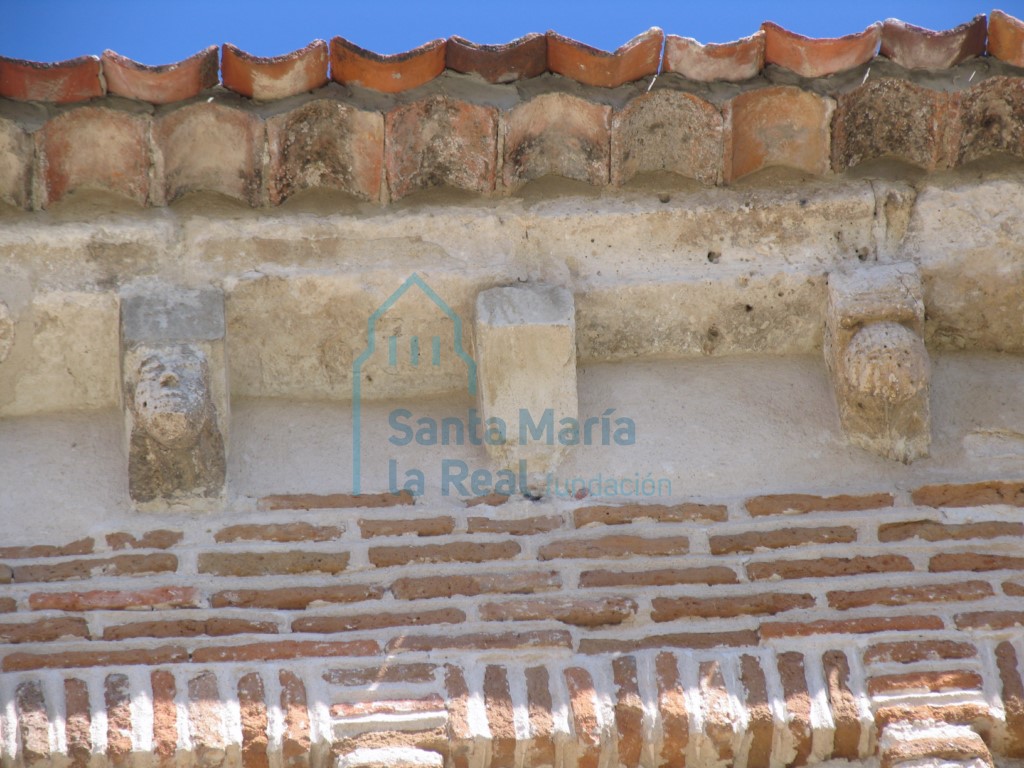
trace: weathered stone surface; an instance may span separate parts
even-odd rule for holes
[[[614,113],[611,126],[611,180],[613,184],[623,184],[639,173],[667,171],[711,185],[715,184],[721,176],[723,130],[721,113],[712,104],[692,94],[668,90],[660,90],[634,98],[625,108]]]
[[[576,375],[575,309],[572,294],[564,288],[546,285],[525,285],[485,290],[478,296],[475,332],[481,414],[485,424],[499,418],[506,426],[503,444],[488,444],[488,451],[499,469],[509,469],[521,474],[520,467],[524,466],[528,484],[542,486],[544,477],[564,458],[567,449],[557,438],[564,419],[579,420]],[[539,425],[552,417],[552,427],[541,436]]]
[[[995,77],[978,84],[960,95],[959,130],[959,147],[956,153],[956,161],[958,165],[993,154],[1006,154],[1024,158],[1024,78]]]
[[[863,269],[850,273],[835,273],[830,276],[824,352],[831,374],[841,421],[849,439],[856,445],[892,459],[909,462],[928,454],[930,442],[930,362],[923,340],[924,307],[919,275],[914,267],[906,265],[887,265]]]
[[[32,137],[13,121],[0,118],[0,200],[19,208],[28,208],[31,204],[31,184],[34,149]]]
[[[318,99],[285,113],[268,118],[266,124],[269,167],[268,190],[270,202],[276,205],[303,189],[337,189],[367,200],[379,200],[384,146],[384,120],[379,113],[363,110],[334,100]]]
[[[7,304],[0,299],[0,363],[4,362],[8,356],[14,343],[15,329],[15,325]]]
[[[484,193],[494,190],[497,164],[497,136],[498,112],[494,107],[474,104],[444,96],[434,96],[393,108],[386,116],[385,160],[391,197],[397,199],[419,189],[443,185]]]

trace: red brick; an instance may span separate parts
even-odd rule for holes
[[[1018,626],[1024,626],[1024,611],[984,611],[961,614],[957,614],[955,618],[957,629],[976,629],[980,628],[999,629],[1006,629]]]
[[[612,525],[628,524],[636,520],[652,520],[658,522],[683,522],[700,521],[723,522],[727,519],[726,507],[722,505],[708,505],[692,503],[685,503],[676,505],[644,504],[637,504],[614,506],[595,506],[578,508],[574,513],[575,527],[580,528],[593,523]]]
[[[287,670],[280,670],[279,677],[281,692],[280,704],[284,717],[284,729],[281,746],[283,763],[286,767],[309,765],[310,733],[310,725],[305,684],[295,673]]]
[[[818,634],[872,634],[877,632],[938,630],[944,628],[942,620],[934,616],[899,616],[895,617],[871,617],[843,620],[822,620],[810,622],[762,622],[760,630],[763,637],[770,638],[793,636],[808,636]]]
[[[221,591],[211,595],[211,606],[215,608],[226,607],[235,607],[289,610],[301,610],[317,603],[349,603],[367,600],[379,600],[383,595],[383,588],[369,585],[340,585],[321,587],[289,587],[261,590],[246,589]]]
[[[855,529],[845,526],[801,528],[787,528],[759,531],[751,531],[739,534],[727,535],[716,535],[708,538],[712,554],[731,554],[745,552],[753,552],[759,549],[775,549],[812,544],[849,543],[856,541],[857,535]]]
[[[613,88],[655,74],[658,70],[664,34],[660,29],[652,28],[630,40],[613,52],[604,51],[552,32],[547,33],[547,58],[550,71],[573,79],[586,85]]]
[[[510,571],[501,573],[403,578],[396,581],[391,585],[391,591],[396,598],[405,600],[441,597],[449,597],[453,595],[506,594],[530,594],[558,589],[561,585],[561,578],[557,572]]]
[[[104,90],[100,75],[100,60],[95,56],[81,56],[70,60],[52,63],[42,63],[4,57],[0,57],[0,96],[21,101],[41,101],[62,104],[82,101],[103,96]]]
[[[379,629],[393,627],[416,626],[438,624],[452,624],[464,622],[466,617],[463,611],[453,608],[443,608],[432,610],[398,613],[384,613],[378,612],[345,616],[319,616],[299,618],[292,622],[292,632],[322,633],[326,634],[340,632]]]
[[[796,652],[786,652],[778,655],[777,661],[788,715],[789,728],[797,753],[788,761],[789,765],[806,765],[812,746],[811,700],[806,680],[803,654]]]
[[[992,714],[987,704],[971,703],[924,705],[912,706],[905,704],[878,707],[875,713],[875,722],[880,731],[892,723],[923,722],[958,724],[969,724],[983,729],[992,721]]]
[[[929,571],[936,573],[962,571],[981,572],[999,570],[1024,570],[1024,557],[1018,557],[989,554],[963,553],[944,553],[932,557],[929,562]]]
[[[429,518],[411,519],[358,520],[363,539],[384,536],[397,536],[413,534],[422,537],[437,536],[450,534],[454,531],[455,521],[451,516],[438,516]]]
[[[121,674],[109,674],[105,680],[105,703],[107,718],[107,746],[106,755],[111,764],[117,766],[126,765],[132,752],[131,690],[128,676]]]
[[[505,504],[511,498],[506,494],[492,493],[487,495],[483,496],[469,498],[464,501],[464,506],[468,508],[482,505],[494,507]]]
[[[268,729],[268,715],[263,681],[259,673],[249,672],[239,679],[237,690],[240,709],[242,734],[241,755],[243,768],[269,768],[267,727]]]
[[[384,147],[384,118],[378,112],[365,110],[331,99],[319,99],[268,118],[266,123],[268,156],[268,190],[271,204],[277,205],[298,192],[308,189],[336,189],[364,200],[377,201],[380,197]]]
[[[390,715],[435,712],[445,709],[445,701],[438,694],[433,694],[420,698],[414,698],[392,699],[335,703],[330,708],[331,716],[340,719],[358,718],[370,715]]]
[[[267,57],[255,56],[229,43],[222,45],[221,66],[221,77],[224,87],[249,98],[264,101],[270,101],[285,98],[316,89],[326,84],[328,80],[328,46],[324,40],[315,40],[303,48],[279,56]]]
[[[74,109],[49,120],[37,134],[37,143],[45,187],[45,206],[61,200],[71,192],[83,189],[94,189],[112,192],[127,197],[140,205],[145,205],[149,196],[149,171],[150,161],[149,140],[150,116],[88,106]]]
[[[959,126],[959,145],[956,158],[958,166],[988,156],[1011,155],[1024,158],[1024,84],[1020,77],[994,77],[979,83],[960,95]],[[1020,505],[1020,486],[1018,485],[1016,505]]]
[[[175,701],[177,694],[175,679],[172,673],[164,670],[155,670],[149,675],[153,696],[153,752],[159,759],[161,763],[169,762],[176,753],[178,737],[177,708]]]
[[[244,524],[230,526],[215,533],[214,540],[219,543],[229,543],[237,541],[268,541],[284,543],[305,541],[322,542],[336,540],[342,536],[344,528],[340,526],[319,526],[303,522],[294,522],[290,523]]]
[[[684,618],[733,618],[738,616],[761,615],[774,615],[785,611],[813,607],[815,603],[814,598],[808,594],[763,593],[752,595],[729,597],[705,598],[682,597],[676,598],[654,598],[652,602],[652,621],[663,622]]]
[[[732,584],[738,581],[736,574],[729,568],[721,566],[671,569],[659,569],[630,572],[618,572],[606,570],[597,570],[583,571],[580,576],[579,588],[599,587],[622,587],[665,586],[681,584]]]
[[[521,552],[519,544],[513,541],[480,543],[459,541],[445,544],[386,546],[371,547],[368,552],[369,561],[376,567],[388,567],[413,563],[481,562],[512,559]]]
[[[723,141],[723,117],[716,106],[693,94],[665,89],[636,96],[622,109],[613,114],[611,126],[611,182],[620,186],[641,173],[669,172],[710,185],[717,183],[722,175]],[[710,510],[724,518],[726,508],[708,506]],[[699,507],[703,505],[681,505]]]
[[[85,592],[34,593],[29,596],[29,607],[33,610],[55,610],[74,611],[107,610],[157,609],[199,606],[197,589],[190,587],[159,587],[142,590],[97,590]]]
[[[822,578],[850,576],[863,574],[914,571],[913,563],[907,557],[900,555],[879,555],[877,556],[857,556],[850,558],[826,558],[753,563],[747,565],[747,575],[752,580],[769,580],[777,577],[783,579]]]
[[[877,23],[870,25],[861,32],[837,38],[810,38],[792,32],[772,22],[764,22],[760,27],[766,33],[765,48],[765,61],[769,64],[775,64],[808,78],[823,77],[855,68],[871,60],[879,45],[881,25]]]
[[[701,45],[692,39],[671,35],[666,36],[664,55],[664,72],[677,72],[690,80],[705,82],[723,81],[738,82],[758,76],[764,65],[764,32],[759,30],[752,35],[729,43]]]
[[[1019,662],[1015,649],[1009,641],[1001,641],[995,649],[996,662],[1000,677],[1002,702],[1005,710],[1005,718],[1008,741],[1006,752],[1007,756],[1017,758],[1024,757],[1024,684],[1022,680]]]
[[[769,768],[774,734],[774,720],[768,695],[766,678],[758,658],[750,655],[743,655],[740,659],[740,673],[742,682],[746,690],[746,707],[748,718],[747,729],[751,736],[750,747],[747,762],[747,768]]]
[[[534,631],[495,633],[477,633],[461,635],[411,636],[396,637],[387,643],[386,653],[420,651],[471,650],[492,650],[542,648],[572,648],[572,637],[567,631],[557,630],[540,630]]]
[[[192,654],[192,662],[197,663],[212,663],[217,662],[330,657],[335,656],[366,656],[379,654],[379,645],[373,640],[336,641],[330,642],[282,640],[277,642],[264,642],[235,646],[207,646],[195,649]]]
[[[109,93],[155,104],[168,104],[193,98],[202,91],[216,86],[218,82],[218,69],[219,59],[217,46],[211,46],[181,61],[166,65],[147,66],[109,50],[104,51],[101,58],[104,79]]]
[[[931,542],[950,540],[987,539],[1005,536],[1024,536],[1024,523],[1016,522],[993,521],[959,524],[946,524],[933,520],[917,520],[880,525],[878,531],[878,538],[880,542],[904,541],[909,539],[916,538]]]
[[[225,745],[222,714],[223,703],[220,694],[216,674],[207,670],[188,680],[188,711],[189,727],[195,758],[200,765],[220,765],[224,759],[223,749]]]
[[[558,516],[537,516],[521,519],[494,519],[482,517],[469,517],[468,522],[468,533],[493,533],[511,535],[533,535],[557,530],[563,526],[563,519]]]
[[[993,57],[1017,67],[1024,67],[1024,22],[1010,15],[998,10],[993,10],[989,16],[987,47],[988,53]]]
[[[566,93],[548,93],[519,104],[505,114],[502,124],[504,143],[503,185],[509,189],[514,189],[529,181],[548,175],[556,175],[600,186],[608,185],[609,180],[611,108]]]
[[[263,511],[296,510],[367,508],[381,508],[415,504],[415,499],[410,492],[404,490],[397,493],[361,494],[329,494],[325,495],[307,494],[274,495],[261,498],[258,503],[258,508]]]
[[[89,639],[90,635],[87,622],[80,618],[61,617],[61,618],[44,619],[32,622],[0,624],[0,643],[20,644],[19,643],[52,641],[67,637],[73,637]]]
[[[171,554],[157,553],[145,555],[118,555],[108,558],[100,558],[66,561],[60,563],[16,566],[12,568],[14,581],[18,583],[37,582],[49,582],[97,577],[118,576],[176,571],[178,563],[177,557]]]
[[[218,192],[256,207],[262,203],[262,157],[264,138],[263,122],[254,114],[213,102],[201,101],[176,108],[161,115],[154,123],[153,138],[157,151],[157,162],[162,171],[163,186],[158,202],[168,204],[189,193],[199,191]]]
[[[580,652],[585,654],[630,653],[641,650],[664,647],[676,647],[696,649],[708,649],[722,647],[758,646],[758,632],[751,630],[705,633],[680,633],[662,634],[627,640],[596,638],[584,638],[580,640],[579,647]]]
[[[72,761],[73,768],[86,768],[92,756],[91,721],[91,709],[87,682],[73,678],[64,680],[65,708],[65,728],[68,756]]]
[[[993,760],[988,748],[981,736],[969,727],[961,725],[955,728],[945,728],[940,735],[932,736],[925,732],[902,733],[900,738],[891,739],[881,745],[880,768],[893,768],[899,765],[928,763],[950,765],[983,765],[992,768]]]
[[[666,556],[687,554],[689,550],[689,539],[684,536],[668,536],[655,539],[625,535],[613,535],[597,538],[559,540],[540,547],[538,551],[538,559],[543,561],[564,558],[619,558],[635,556]]]
[[[727,690],[720,663],[716,661],[704,661],[699,664],[698,684],[704,715],[704,732],[713,746],[720,760],[729,761],[734,759],[733,741],[736,732],[734,728],[730,694]]]
[[[536,666],[525,669],[528,717],[532,736],[527,749],[526,765],[555,765],[556,749],[553,735],[554,733],[553,704],[551,695],[549,673],[545,666]]]
[[[622,597],[581,598],[567,597],[549,597],[484,603],[480,608],[480,618],[486,621],[534,621],[553,620],[576,626],[595,627],[620,624],[635,615],[637,608],[636,601]]]
[[[635,658],[631,656],[622,656],[612,660],[613,681],[616,687],[615,720],[618,733],[618,754],[619,764],[629,768],[638,768],[643,744],[643,705],[641,700],[637,675],[637,667]]]
[[[207,620],[185,619],[126,623],[105,628],[102,636],[104,640],[118,640],[142,637],[190,637],[206,635],[215,636],[250,633],[275,633],[279,630],[274,622],[255,622],[237,619],[211,619]]]
[[[882,643],[870,646],[864,653],[865,663],[885,662],[908,663],[949,659],[962,659],[975,657],[977,652],[974,646],[968,643],[938,640],[934,641],[909,641]]]
[[[950,167],[956,115],[956,97],[944,92],[927,88],[899,78],[879,78],[867,82],[852,91],[839,96],[834,123],[832,151],[833,168],[840,173],[867,160],[894,157],[929,171]]]
[[[981,689],[983,683],[980,673],[956,670],[954,671],[918,672],[884,675],[873,677],[868,680],[868,693],[873,696],[898,691],[925,691],[935,693],[946,691]]]
[[[596,695],[593,681],[589,672],[579,667],[570,667],[563,671],[569,694],[572,726],[578,746],[578,768],[597,768],[600,755],[600,742],[601,734],[597,718],[596,703]]]
[[[458,667],[450,664],[445,666],[445,681],[446,701],[449,718],[449,733],[452,739],[457,742],[465,742],[472,738],[472,734],[468,720],[468,708],[469,692],[463,671]],[[455,757],[464,757],[464,751],[469,746],[464,743],[457,745],[463,748],[455,750]]]
[[[856,760],[861,757],[859,747],[861,736],[860,713],[856,697],[850,688],[850,667],[846,654],[838,650],[830,650],[823,654],[822,661],[828,697],[835,728],[832,757],[837,759]]]
[[[0,558],[6,559],[33,558],[93,554],[95,541],[91,536],[68,543],[64,545],[49,545],[15,546],[0,547]]]
[[[1024,596],[1024,582],[1005,581],[1001,584],[1005,595],[1019,597]]]
[[[15,690],[15,700],[19,741],[22,759],[27,767],[49,760],[50,755],[49,738],[49,722],[41,681],[32,680],[19,683]],[[8,671],[5,658],[4,670]]]
[[[682,765],[684,760],[689,738],[689,721],[683,685],[679,674],[676,657],[673,653],[665,651],[658,654],[655,660],[655,669],[658,692],[658,707],[661,717],[663,732],[663,739],[661,755],[662,765]]]
[[[839,495],[827,497],[807,494],[783,494],[759,496],[747,500],[745,504],[747,511],[754,517],[769,515],[788,514],[801,514],[828,511],[862,511],[893,506],[894,500],[891,493],[875,493],[863,495]]]
[[[791,86],[772,86],[745,92],[733,98],[726,106],[725,179],[729,182],[768,167],[783,166],[821,176],[829,170],[829,154],[830,112],[826,100],[816,94]]]
[[[17,604],[14,598],[0,597],[0,613],[6,613],[15,612],[17,609]]]
[[[284,574],[318,573],[335,574],[341,573],[348,567],[349,553],[288,551],[290,552],[243,552],[239,553],[207,552],[200,553],[198,559],[198,572],[224,576],[238,576],[245,577]]]
[[[322,676],[325,681],[331,684],[354,687],[363,687],[387,683],[404,682],[413,683],[432,682],[435,678],[436,665],[424,663],[401,664],[389,663],[382,666],[351,669],[333,669],[325,671]]]
[[[22,671],[40,669],[55,669],[85,667],[117,667],[131,665],[152,665],[187,662],[190,657],[186,649],[178,646],[163,646],[155,648],[141,649],[65,652],[48,654],[12,653],[3,658],[3,671]]]
[[[992,587],[985,581],[972,581],[952,584],[938,584],[908,587],[887,587],[856,591],[831,591],[826,594],[831,607],[838,610],[846,610],[877,605],[901,606],[919,603],[968,601],[979,600],[995,595]]]
[[[514,768],[517,741],[512,702],[507,672],[503,667],[496,665],[486,665],[483,685],[484,703],[487,713],[488,726],[491,734],[491,758],[490,765],[494,768]]]
[[[107,534],[105,538],[107,545],[115,550],[129,549],[143,549],[147,548],[160,549],[168,549],[181,542],[184,536],[183,532],[161,529],[147,532],[137,537],[132,534],[123,532]]]
[[[394,106],[385,116],[385,162],[392,199],[399,199],[417,190],[442,185],[482,193],[494,191],[496,178],[498,110],[491,106],[476,104],[442,95],[433,95],[410,103]]]
[[[914,504],[933,507],[966,507],[999,504],[1006,504],[1014,506],[1024,506],[1024,482],[988,481],[969,484],[943,484],[923,486],[913,492],[912,499]]]

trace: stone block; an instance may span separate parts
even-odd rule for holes
[[[871,267],[848,273],[834,273],[829,278],[824,347],[825,357],[833,382],[842,425],[852,443],[881,455],[907,463],[928,455],[930,440],[929,392],[930,384],[930,361],[923,339],[924,311],[921,281],[915,266],[898,264]]]
[[[125,416],[129,482],[129,494],[135,504],[144,509],[183,508],[187,510],[205,509],[223,498],[226,468],[226,442],[229,408],[224,347],[225,324],[223,295],[216,289],[189,290],[149,283],[127,289],[121,303],[122,400]]]
[[[567,289],[549,285],[519,285],[489,289],[480,293],[477,298],[475,331],[481,417],[486,425],[499,418],[505,426],[505,442],[487,447],[499,469],[514,469],[518,473],[524,461],[529,487],[543,487],[545,476],[556,467],[567,451],[566,441],[558,439],[569,420],[578,421],[574,298]]]

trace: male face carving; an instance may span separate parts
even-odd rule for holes
[[[134,394],[137,426],[153,439],[168,448],[180,449],[190,447],[197,442],[210,408],[209,394],[206,390],[205,359],[201,352],[186,346],[146,354],[139,367],[139,375]]]

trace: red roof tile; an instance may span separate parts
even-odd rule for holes
[[[0,96],[22,101],[43,101],[59,103],[67,103],[87,100],[104,94],[100,73],[100,59],[95,56],[82,56],[68,61],[45,63],[0,57]]]
[[[256,57],[229,43],[223,44],[222,61],[222,77],[225,87],[242,95],[262,101],[280,99],[323,86],[328,81],[328,47],[324,40],[316,40],[303,48],[277,57]]]
[[[878,47],[881,25],[876,22],[861,32],[837,38],[811,38],[791,32],[772,22],[764,22],[761,28],[766,34],[765,62],[784,67],[804,77],[821,77],[852,69],[865,63],[873,57]]]
[[[664,34],[659,28],[652,28],[635,37],[613,52],[602,51],[551,31],[547,32],[548,46],[548,67],[552,72],[566,76],[587,85],[613,87],[652,75],[658,71]]]
[[[989,22],[987,50],[990,55],[1015,66],[1024,67],[1024,22],[999,10],[995,10],[991,13]]]
[[[435,78],[445,69],[446,55],[446,40],[440,39],[434,40],[407,52],[390,55],[382,55],[362,48],[341,37],[334,37],[330,45],[331,67],[331,78],[340,83],[360,86],[387,93],[396,93],[412,89],[424,84]]]
[[[478,45],[458,36],[452,36],[447,42],[446,67],[458,72],[477,74],[492,83],[506,83],[537,76],[547,71],[547,39],[545,35],[532,33],[502,45]]]
[[[934,31],[916,26],[894,19],[885,20],[882,28],[880,54],[909,69],[942,69],[950,67],[968,58],[985,54],[986,16],[978,15],[971,21],[945,31]]]
[[[211,46],[177,63],[155,66],[144,65],[110,50],[104,51],[101,58],[104,75],[109,93],[155,104],[166,104],[191,98],[203,90],[216,86],[218,82],[218,46]]]
[[[742,81],[756,76],[764,66],[765,54],[765,32],[759,31],[753,35],[730,43],[701,45],[696,40],[670,35],[666,39],[664,58],[664,71],[678,73],[690,79],[707,82],[719,80],[728,81]]]

